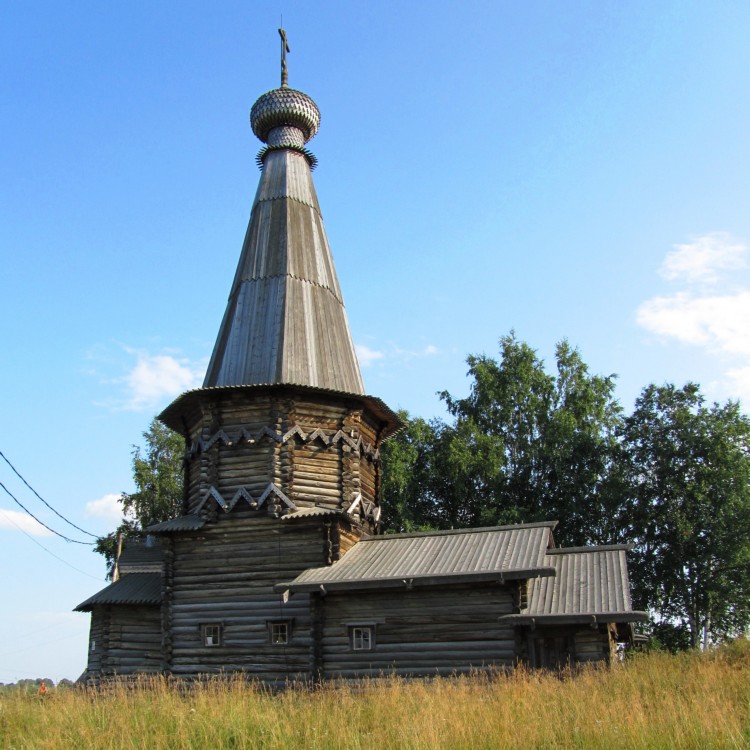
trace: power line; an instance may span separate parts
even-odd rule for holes
[[[14,466],[6,456],[0,450],[0,455],[13,471],[21,480],[34,494],[41,502],[51,510],[60,518],[74,528],[91,537],[98,538],[96,534],[91,533],[81,528],[69,520],[61,514],[45,500],[38,493],[26,480]]]
[[[0,510],[0,514],[4,516],[9,522],[15,526],[35,544],[40,547],[46,552],[67,566],[80,573],[95,580],[100,581],[101,579],[86,572],[76,567],[57,555],[40,543],[29,534],[1,509]],[[86,545],[90,543],[82,543]]]
[[[68,537],[53,529],[28,510],[5,486],[1,481],[0,483],[0,487],[31,517],[49,531],[68,542],[93,546],[96,542],[87,542],[73,539]]]

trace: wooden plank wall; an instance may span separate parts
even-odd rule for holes
[[[285,522],[239,507],[225,516],[221,511],[217,521],[194,536],[177,537],[174,542],[174,568],[170,601],[172,636],[170,670],[176,675],[191,675],[224,671],[241,671],[271,682],[282,678],[305,679],[310,675],[311,661],[310,634],[311,626],[308,595],[296,595],[284,604],[281,596],[272,590],[275,583],[293,578],[306,568],[325,564],[327,545],[326,529],[320,521],[299,521]],[[287,646],[270,644],[267,622],[293,619],[291,639]],[[216,647],[204,647],[201,638],[201,624],[217,623],[223,626],[223,645]]]
[[[389,674],[412,676],[461,673],[489,666],[512,666],[516,660],[516,641],[514,628],[498,623],[499,616],[513,613],[514,593],[510,587],[494,584],[471,586],[442,586],[344,594],[331,592],[321,599],[324,612],[318,625],[323,632],[322,671],[327,678],[348,678]],[[349,629],[350,625],[375,623],[375,648],[371,651],[353,651],[350,646]]]

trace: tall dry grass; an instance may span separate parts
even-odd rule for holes
[[[276,695],[238,679],[214,680],[190,689],[160,678],[144,680],[135,687],[52,691],[43,697],[16,692],[0,696],[0,746],[5,750],[61,748],[151,748],[155,750],[197,748],[379,748],[468,748],[472,750],[506,748],[750,748],[750,649],[744,644],[709,655],[641,655],[614,669],[592,669],[563,677],[520,669],[509,674],[414,681],[387,679],[354,685],[332,685],[316,690],[294,687]]]

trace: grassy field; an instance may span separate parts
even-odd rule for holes
[[[641,654],[612,669],[586,670],[572,677],[517,670],[511,674],[408,682],[390,679],[357,685],[328,686],[315,690],[296,688],[274,695],[239,680],[217,680],[188,691],[162,679],[144,681],[136,688],[111,687],[106,690],[54,689],[44,696],[16,691],[0,695],[0,746],[3,750],[29,748],[148,748],[152,750],[198,748],[423,748],[478,749],[517,748],[750,748],[750,646],[744,641],[709,655]]]

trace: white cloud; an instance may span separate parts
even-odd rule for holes
[[[21,530],[33,536],[52,536],[51,532],[25,512],[5,509],[0,509],[0,528]]]
[[[371,349],[365,345],[361,344],[356,344],[355,348],[358,359],[363,368],[369,367],[374,362],[384,357],[383,352]]]
[[[684,343],[705,347],[711,350],[733,355],[750,356],[750,290],[744,290],[733,294],[708,296],[701,296],[688,292],[680,292],[671,296],[655,297],[641,304],[635,313],[638,324],[651,332],[664,337],[674,338]]]
[[[661,337],[704,349],[708,353],[721,356],[726,368],[723,377],[713,384],[712,389],[738,396],[744,401],[750,402],[750,286],[746,274],[739,273],[747,267],[747,246],[724,232],[715,232],[694,239],[687,244],[677,245],[668,253],[659,272],[666,279],[679,285],[679,289],[673,293],[653,297],[643,302],[636,310],[636,321],[644,329]]]
[[[435,355],[439,353],[439,349],[430,343],[420,350],[413,350],[403,349],[391,343],[385,352],[371,349],[365,345],[357,344],[355,347],[358,359],[363,368],[368,367],[378,360],[385,359],[393,361],[407,362],[416,358]]]
[[[90,501],[86,504],[84,511],[85,515],[89,517],[94,517],[115,523],[119,523],[123,516],[122,506],[119,501],[120,494],[111,493],[105,495],[98,499]]]
[[[183,392],[200,386],[205,372],[205,362],[194,362],[184,357],[175,356],[170,353],[152,354],[146,351],[123,347],[127,353],[136,357],[136,362],[125,376],[116,380],[125,385],[126,391],[125,399],[116,407],[127,411],[140,411],[153,409]]]
[[[681,281],[691,284],[714,284],[718,282],[722,272],[746,268],[747,246],[733,238],[730,234],[723,232],[715,232],[693,239],[690,243],[675,245],[665,258],[660,269],[660,274],[669,281]]]

